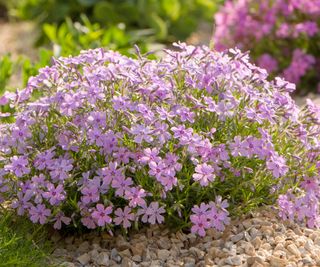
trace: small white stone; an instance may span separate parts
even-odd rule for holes
[[[297,257],[300,257],[301,255],[299,250],[296,246],[295,244],[291,244],[287,246],[287,250],[291,253]]]

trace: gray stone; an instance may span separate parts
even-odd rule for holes
[[[242,264],[242,260],[240,256],[232,256],[234,257],[229,257],[225,259],[225,263],[226,263],[233,266],[238,266]]]
[[[243,239],[244,235],[244,233],[242,232],[238,234],[231,237],[231,241],[234,243],[236,243]]]
[[[83,265],[85,265],[89,263],[90,261],[90,257],[88,253],[85,253],[83,254],[77,258],[77,261]]]
[[[168,260],[170,256],[170,251],[165,249],[161,249],[157,251],[157,255],[159,260],[164,261]]]
[[[122,258],[121,257],[118,252],[117,249],[113,248],[111,251],[110,256],[111,260],[113,260],[117,263],[120,263]]]
[[[98,265],[100,265],[109,266],[110,262],[109,256],[107,252],[100,252],[98,256],[94,259],[94,262]]]

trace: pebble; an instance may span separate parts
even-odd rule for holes
[[[94,262],[98,265],[104,265],[108,266],[110,261],[109,256],[110,255],[106,252],[102,252],[95,258]]]
[[[242,232],[236,235],[231,237],[231,241],[234,243],[236,243],[243,239],[244,235],[244,233]]]
[[[305,228],[301,225],[290,222],[285,222],[277,219],[273,211],[268,211],[259,213],[253,213],[253,218],[248,217],[241,221],[232,223],[223,234],[213,229],[208,230],[206,237],[201,238],[193,234],[185,234],[181,231],[174,234],[159,226],[142,229],[139,233],[132,233],[125,237],[116,233],[114,238],[110,234],[93,232],[78,237],[74,236],[63,238],[51,237],[56,240],[57,249],[52,254],[51,261],[58,266],[73,267],[115,266],[126,267],[179,267],[183,266],[190,267],[209,267],[232,266],[265,267],[269,266],[278,267],[289,267],[320,266],[320,230]]]
[[[287,248],[289,252],[290,252],[297,257],[300,257],[301,255],[300,251],[299,250],[296,246],[295,244],[289,244]]]
[[[225,261],[225,263],[233,266],[237,266],[241,265],[242,261],[241,257],[239,256],[235,256],[231,257],[228,257]]]
[[[77,258],[77,261],[83,265],[85,265],[89,263],[91,258],[90,257],[88,253],[85,253],[83,254]]]
[[[163,261],[166,261],[170,256],[170,251],[165,249],[161,249],[157,251],[158,260],[159,259]]]

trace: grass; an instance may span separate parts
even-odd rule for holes
[[[33,224],[25,218],[16,216],[12,211],[2,210],[0,213],[0,266],[7,267],[42,267],[49,266],[48,261],[48,256],[50,253],[50,243],[48,240],[48,234],[45,229]]]

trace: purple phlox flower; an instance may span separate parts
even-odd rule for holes
[[[317,213],[316,215],[312,215],[314,216],[308,218],[307,221],[307,226],[310,228],[320,228],[320,217]]]
[[[128,98],[123,96],[113,96],[112,103],[113,101],[113,109],[117,111],[123,110],[122,111],[128,110],[127,109],[131,106],[130,102]]]
[[[193,129],[191,128],[186,129],[184,125],[181,125],[177,127],[172,127],[171,130],[174,134],[174,138],[175,138],[179,139],[183,137],[187,137],[191,138],[192,137]]]
[[[220,120],[224,121],[226,118],[231,117],[234,115],[234,110],[233,112],[234,105],[231,103],[227,101],[223,100],[223,101],[218,102],[216,109],[217,110],[215,110],[218,115]]]
[[[122,168],[117,169],[118,165],[117,162],[110,162],[108,167],[105,167],[98,170],[97,173],[99,178],[102,182],[102,186],[104,190],[108,190],[109,187],[113,180],[116,179],[124,178],[123,172]]]
[[[141,188],[137,187],[133,187],[129,190],[125,191],[125,197],[128,201],[129,199],[129,206],[132,207],[141,206],[145,205],[146,201],[145,203],[144,197],[147,195],[145,190]]]
[[[30,131],[29,128],[25,127],[15,127],[12,129],[11,136],[16,142],[20,142],[25,140],[26,139],[31,137],[32,136]]]
[[[168,131],[169,126],[168,125],[167,123],[156,122],[154,126],[155,128],[155,135],[157,135],[158,139],[160,144],[164,144],[169,140],[171,139],[171,135]]]
[[[53,226],[56,229],[60,230],[62,226],[62,223],[66,224],[64,225],[69,225],[71,221],[71,218],[65,216],[63,212],[58,212],[55,216],[54,221],[55,219],[55,222]]]
[[[260,67],[265,69],[270,73],[277,70],[278,68],[278,63],[276,59],[274,58],[269,54],[263,54],[258,58],[257,63],[259,66]]]
[[[194,122],[195,113],[191,111],[190,110],[189,108],[185,107],[181,107],[177,109],[176,114],[180,116],[180,120],[183,122],[186,122],[187,121],[191,123],[195,123]]]
[[[294,203],[293,210],[292,212],[296,215],[298,220],[301,221],[305,218],[307,209],[306,208],[304,204],[304,200],[303,198],[300,198],[296,199]]]
[[[200,206],[196,205],[192,208],[192,212],[196,215],[199,216],[203,215],[207,215],[208,209],[211,207],[208,204],[202,203],[201,202]]]
[[[164,217],[161,214],[165,213],[165,209],[161,205],[159,208],[159,203],[157,202],[151,202],[146,212],[147,215],[149,216],[148,221],[148,222],[152,224],[156,224],[156,223],[160,224],[164,221]]]
[[[90,171],[89,171],[82,173],[82,178],[78,181],[77,185],[79,186],[83,185],[87,185],[90,177],[90,173],[91,175]]]
[[[134,141],[139,144],[140,144],[144,141],[148,143],[149,143],[153,141],[153,137],[151,136],[152,132],[151,128],[149,126],[139,125],[141,124],[137,124],[133,126],[132,127],[130,131],[134,136],[135,134]]]
[[[159,148],[155,148],[157,147],[153,148],[147,148],[143,150],[143,154],[142,155],[139,159],[139,163],[146,164],[151,163],[149,162],[154,162],[156,163],[160,161],[161,159],[162,158],[158,156],[159,154]]]
[[[206,186],[215,179],[214,168],[206,163],[202,163],[204,164],[198,164],[195,169],[195,172],[192,177],[195,181],[199,181],[200,185],[202,186]]]
[[[114,218],[114,221],[117,226],[118,225],[123,224],[121,225],[125,228],[129,228],[131,226],[131,222],[129,221],[134,221],[135,217],[133,213],[131,213],[132,209],[126,206],[123,210],[120,208],[119,208],[113,213],[118,217]]]
[[[120,146],[116,152],[114,152],[113,156],[115,157],[116,161],[120,163],[127,164],[129,163],[131,156],[132,158],[132,154],[127,148],[121,147]]]
[[[17,209],[17,214],[21,216],[24,215],[25,211],[31,209],[29,208],[33,205],[29,202],[32,197],[32,194],[24,194],[24,193],[20,191],[17,193],[17,197],[18,199],[13,201],[11,205],[12,208]]]
[[[13,173],[18,177],[21,177],[25,175],[30,173],[30,168],[28,167],[28,163],[29,163],[26,157],[22,156],[13,156],[11,159],[11,164],[5,165],[5,170],[7,170]]]
[[[229,213],[227,211],[219,209],[215,206],[215,203],[211,203],[210,207],[211,207],[210,211],[208,213],[208,218],[211,226],[219,231],[224,231],[226,223],[227,224],[229,224],[230,220],[230,219],[228,216]]]
[[[101,151],[102,151],[104,155],[107,155],[106,158],[106,163],[108,160],[108,155],[112,155],[111,154],[118,149],[118,141],[117,137],[114,133],[113,131],[109,130],[110,131],[106,132],[103,138],[103,146]]]
[[[95,127],[95,128],[89,130],[87,134],[88,138],[88,143],[92,145],[95,144],[100,147],[102,147],[104,144],[105,137],[102,133],[101,130]]]
[[[69,159],[61,157],[59,158],[54,160],[52,166],[47,167],[50,169],[50,175],[52,179],[54,182],[59,180],[62,181],[69,177],[69,173],[72,169],[73,171],[73,164],[72,166],[73,161]]]
[[[110,224],[112,221],[111,217],[109,216],[108,215],[112,213],[112,208],[113,207],[109,206],[105,208],[104,205],[100,204],[98,204],[97,203],[96,208],[92,213],[92,218],[96,221],[97,225],[102,227],[106,225],[106,224]]]
[[[192,215],[190,216],[190,220],[192,223],[191,232],[197,234],[202,237],[204,237],[206,234],[206,229],[208,229],[210,228],[210,224],[206,215]]]
[[[247,154],[247,150],[246,149],[242,144],[243,144],[240,136],[235,136],[234,138],[234,142],[229,144],[229,148],[231,152],[231,155],[235,157],[239,156],[243,156]]]
[[[318,191],[319,189],[319,182],[317,178],[318,177],[305,177],[303,181],[299,185],[307,191]]]
[[[294,211],[293,213],[294,207],[294,205],[287,195],[280,195],[277,202],[280,210],[279,212],[279,216],[284,220],[290,219],[291,220],[292,220],[294,216]]]
[[[216,196],[215,201],[215,205],[218,209],[219,208],[223,210],[226,210],[227,207],[229,207],[228,201],[226,199],[224,200],[223,201],[221,196]]]
[[[120,197],[124,196],[124,195],[126,191],[130,191],[130,186],[133,185],[133,182],[131,178],[129,177],[126,179],[124,176],[118,177],[112,180],[112,182],[111,186],[115,189],[116,189],[115,194],[116,196],[120,196]]]
[[[61,147],[62,149],[66,151],[70,150],[76,152],[78,151],[79,147],[76,145],[75,144],[77,140],[77,139],[75,135],[72,131],[66,130],[64,131],[62,131],[57,137],[58,143]]]
[[[81,223],[89,229],[95,229],[97,227],[95,222],[93,218],[92,218],[90,214],[88,215],[86,215],[82,214],[83,217],[81,219]]]
[[[165,213],[165,210],[163,206],[160,206],[159,208],[159,203],[157,202],[151,202],[149,206],[143,205],[142,205],[140,210],[139,208],[137,215],[139,216],[143,215],[141,219],[142,222],[146,223],[148,222],[152,224],[156,224],[157,223],[162,224],[160,223],[164,222],[164,218],[161,214]]]
[[[158,178],[157,177],[157,181],[161,183],[162,186],[164,186],[165,191],[169,191],[173,189],[173,186],[177,186],[178,182],[178,180],[174,175],[170,175],[170,173],[167,173],[162,176]]]
[[[101,127],[105,127],[106,125],[106,113],[104,112],[91,112],[87,119],[87,120],[89,123],[91,125],[95,127],[99,126]]]
[[[46,208],[46,206],[42,204],[38,204],[35,208],[35,206],[31,206],[31,207],[29,210],[30,218],[33,223],[37,223],[38,222],[41,224],[45,224],[47,220],[47,216],[48,218],[51,214],[51,210]]]
[[[176,171],[180,171],[182,168],[182,164],[178,163],[179,157],[179,156],[173,153],[167,153],[165,157],[164,162],[168,167],[168,168],[172,168]]]
[[[81,197],[81,201],[85,204],[94,203],[99,201],[100,197],[99,191],[97,187],[96,187],[90,186],[92,187],[86,187],[82,188],[81,192],[83,196]]]
[[[305,34],[310,37],[311,37],[317,34],[319,30],[317,23],[313,21],[304,21],[306,22],[297,23],[294,28],[294,32],[293,35],[294,37],[298,37],[301,33]]]
[[[267,163],[267,166],[268,170],[272,171],[274,177],[277,178],[278,178],[286,174],[289,169],[285,163],[285,159],[283,157],[276,154],[274,155],[273,155]]]
[[[56,148],[52,148],[50,149],[38,154],[36,157],[35,162],[34,160],[34,165],[38,170],[42,170],[49,167],[53,164],[53,158],[55,155],[54,151],[55,149]]]
[[[151,122],[154,118],[154,112],[151,111],[149,106],[148,106],[144,104],[138,104],[136,109],[142,116],[144,118],[145,122]]]
[[[45,187],[47,183],[46,178],[46,176],[45,175],[41,173],[42,174],[40,174],[37,176],[33,176],[32,179],[31,178],[33,184],[37,187]]]
[[[167,170],[167,165],[163,162],[165,161],[160,161],[157,163],[153,161],[149,162],[149,169],[150,167],[148,174],[155,177],[160,180],[161,176],[165,175]]]
[[[49,203],[54,206],[60,204],[65,198],[65,193],[64,188],[62,184],[60,184],[55,187],[54,184],[50,183],[48,184],[47,185],[47,191],[42,194],[44,198],[49,199]]]
[[[169,111],[162,107],[156,107],[156,111],[160,119],[163,121],[167,120],[168,122],[173,123],[172,117],[173,118],[175,116],[173,112],[171,111]]]

